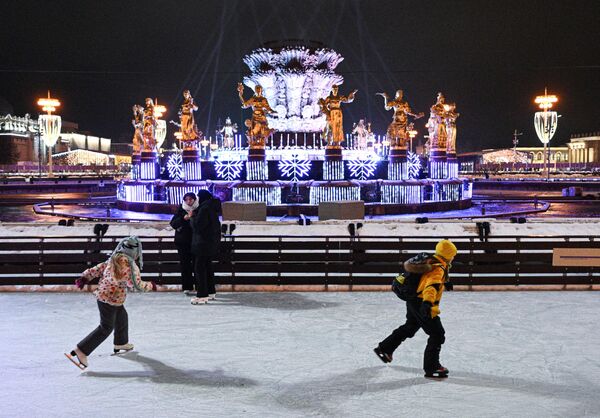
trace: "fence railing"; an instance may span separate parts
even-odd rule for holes
[[[398,237],[299,236],[225,236],[214,264],[217,284],[240,285],[346,285],[351,286],[386,285],[399,272],[404,261],[420,252],[432,252],[440,236]],[[600,248],[600,236],[493,236],[482,242],[477,236],[470,237],[451,237],[459,251],[451,270],[452,281],[458,285],[545,285],[549,284],[572,285],[589,285],[600,284],[600,269],[596,267],[561,267],[553,265],[553,250],[559,248]],[[42,285],[70,284],[87,268],[105,260],[121,237],[105,237],[100,241],[95,237],[66,237],[0,237],[0,285]],[[165,284],[180,283],[179,261],[172,237],[141,237],[144,251],[143,278]]]

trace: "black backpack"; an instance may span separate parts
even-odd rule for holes
[[[393,279],[392,286],[392,290],[399,299],[406,301],[412,301],[418,298],[417,290],[423,274],[421,273],[411,273],[404,271],[400,275]],[[429,253],[421,253],[415,257],[415,262],[419,264],[423,264],[433,257]]]

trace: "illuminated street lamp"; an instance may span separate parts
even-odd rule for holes
[[[410,149],[409,147],[410,152],[412,152],[413,142],[413,140],[419,132],[414,129],[414,124],[412,123],[410,123],[408,127],[408,133],[410,140]]]
[[[154,115],[156,119],[156,147],[159,151],[166,137],[167,129],[167,125],[165,120],[160,119],[167,110],[164,105],[158,105],[157,99],[154,99],[156,103],[154,107]]]
[[[49,169],[48,173],[49,177],[53,177],[52,168],[52,148],[56,143],[60,135],[61,127],[61,116],[51,114],[57,110],[55,109],[61,105],[60,101],[51,97],[48,90],[48,97],[38,99],[37,104],[42,107],[42,111],[47,113],[44,115],[40,115],[38,120],[41,136],[48,149],[48,165]]]
[[[548,166],[549,160],[547,145],[556,132],[559,115],[554,111],[549,111],[558,100],[558,98],[554,95],[548,95],[546,88],[543,96],[536,96],[535,101],[543,111],[536,112],[534,118],[534,124],[537,136],[544,145],[544,170],[546,174],[546,178],[549,179],[549,170]]]

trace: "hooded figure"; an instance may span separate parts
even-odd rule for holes
[[[192,236],[191,219],[194,215],[194,212],[198,209],[199,203],[195,193],[189,192],[184,195],[182,203],[173,217],[170,222],[171,227],[175,230],[175,234],[174,241],[179,255],[182,283],[182,291],[189,295],[194,289],[194,281],[193,277],[194,265],[194,257],[191,250],[192,244]]]
[[[77,344],[76,348],[65,356],[81,369],[85,369],[88,365],[87,358],[114,330],[114,353],[133,350],[133,344],[129,344],[128,331],[128,314],[123,305],[125,301],[127,290],[147,291],[156,290],[156,283],[141,281],[141,274],[136,261],[143,267],[142,244],[137,236],[122,238],[108,260],[84,271],[80,278],[76,280],[77,287],[81,289],[94,279],[99,279],[98,288],[94,293],[97,299],[98,308],[100,313],[100,325],[86,337]]]
[[[191,300],[191,304],[206,304],[209,299],[214,299],[216,295],[212,262],[219,250],[219,245],[221,238],[221,224],[219,220],[219,214],[221,205],[219,200],[214,198],[211,193],[206,190],[199,190],[198,195],[199,207],[195,210],[191,220],[191,225],[193,233],[192,238],[192,253],[195,257],[196,297]]]
[[[449,240],[444,239],[438,242],[433,257],[425,253],[420,254],[404,262],[404,270],[409,273],[422,274],[417,289],[417,297],[413,300],[406,301],[406,322],[380,343],[374,350],[378,357],[385,363],[391,362],[393,353],[403,341],[414,336],[421,327],[429,337],[425,349],[423,366],[425,373],[425,377],[431,377],[444,378],[448,376],[448,370],[439,363],[440,348],[445,341],[445,332],[440,317],[440,303],[444,289],[451,290],[452,288],[448,278],[448,274],[452,261],[457,253],[457,247]]]

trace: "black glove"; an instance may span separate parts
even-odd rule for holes
[[[453,289],[453,283],[451,282],[445,282],[444,284],[445,290],[450,291],[454,290]]]
[[[428,318],[431,319],[431,311],[432,305],[431,303],[427,301],[423,301],[420,308],[420,313],[424,318]]]

